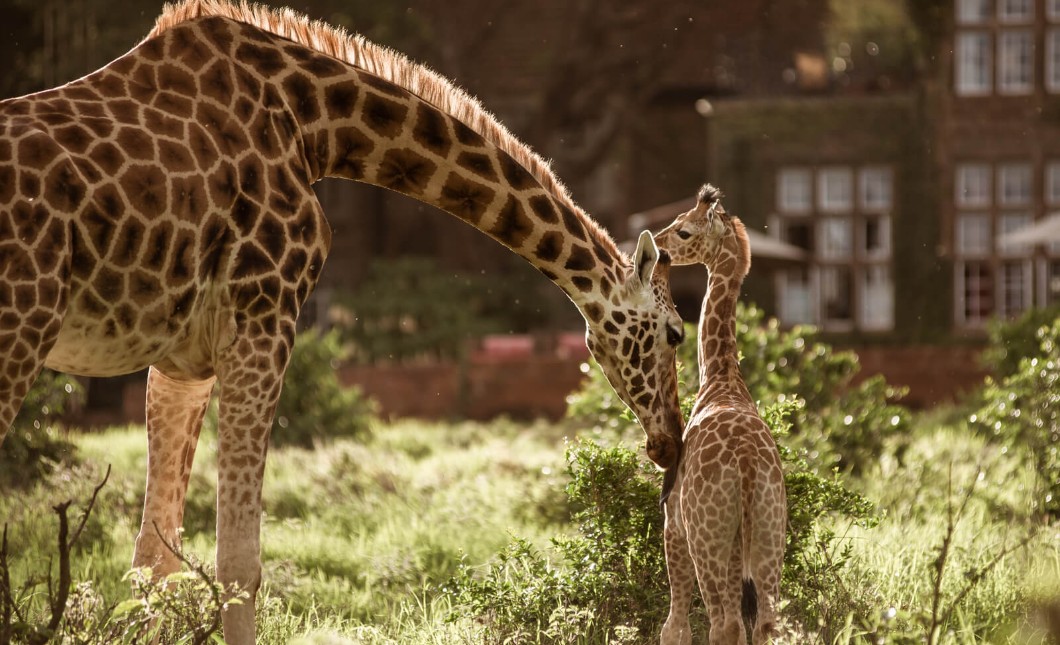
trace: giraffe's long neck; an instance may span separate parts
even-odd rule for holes
[[[325,176],[345,177],[397,191],[437,207],[465,221],[520,255],[563,289],[580,308],[592,310],[592,303],[608,296],[621,275],[625,260],[611,239],[559,190],[548,187],[501,146],[468,127],[464,122],[405,90],[367,72],[351,68],[339,79],[313,79],[312,91],[324,97],[325,110],[310,121],[295,112],[305,141],[307,160],[313,180]],[[297,106],[306,88],[280,81],[288,103]]]
[[[729,275],[722,275],[716,270],[710,270],[707,292],[704,298],[700,318],[698,355],[701,398],[711,399],[722,396],[731,397],[743,402],[752,402],[751,397],[740,372],[735,331],[735,309],[742,280]]]

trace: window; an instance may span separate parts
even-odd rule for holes
[[[819,226],[819,236],[818,257],[825,259],[847,259],[851,257],[853,249],[853,229],[852,220],[847,217],[827,217],[821,219]]]
[[[847,212],[851,210],[853,205],[853,186],[852,171],[848,168],[829,168],[818,171],[818,197],[820,210],[827,212]]]
[[[957,264],[958,276],[958,296],[960,300],[958,310],[961,314],[960,322],[972,325],[978,325],[986,322],[993,312],[993,285],[991,269],[987,262],[962,262]]]
[[[980,24],[987,21],[991,14],[990,0],[957,0],[957,19],[960,24]]]
[[[861,221],[860,252],[862,257],[872,259],[888,257],[890,253],[890,216],[867,216]]]
[[[861,276],[862,285],[859,312],[860,323],[863,328],[872,330],[887,329],[893,325],[893,288],[886,265],[874,265],[863,268]]]
[[[859,173],[859,183],[860,205],[863,210],[874,211],[888,211],[892,205],[892,174],[889,168],[866,168]]]
[[[990,215],[983,213],[963,214],[958,215],[956,231],[956,251],[963,256],[979,256],[988,254],[990,250]]]
[[[1053,92],[1060,92],[1060,28],[1052,27],[1046,31],[1045,42],[1045,48],[1046,50],[1044,63],[1045,67],[1045,86],[1048,91]]]
[[[1046,0],[1046,15],[1049,20],[1057,21],[1060,20],[1060,0]]]
[[[825,324],[841,324],[853,322],[853,285],[850,268],[845,266],[827,266],[820,269],[821,283],[821,293],[823,310],[822,317]]]
[[[991,170],[988,164],[962,164],[957,166],[956,187],[955,200],[958,206],[967,208],[988,207],[991,202]]]
[[[1060,259],[1054,259],[1047,262],[1047,274],[1045,282],[1046,292],[1044,306],[1060,305]]]
[[[1011,256],[1024,256],[1030,253],[1031,247],[1025,244],[1005,244],[1001,239],[1005,234],[1013,232],[1030,224],[1032,220],[1030,213],[1006,213],[1001,215],[999,224],[998,250],[1002,255]]]
[[[1027,261],[1010,261],[1002,264],[1001,269],[1001,292],[1000,302],[1001,306],[1000,315],[1009,318],[1015,317],[1024,312],[1030,305],[1031,288],[1030,281],[1030,267]]]
[[[789,324],[810,324],[816,321],[813,311],[813,301],[809,270],[805,268],[796,268],[778,272],[778,314],[781,320]]]
[[[1010,24],[1021,23],[1029,23],[1033,18],[1033,0],[998,0],[998,17],[1001,22]]]
[[[782,213],[804,214],[809,212],[812,206],[811,193],[811,170],[801,168],[787,168],[781,170],[778,175],[777,198],[777,209]]]
[[[1047,163],[1045,167],[1044,177],[1045,189],[1045,203],[1052,206],[1060,205],[1060,162],[1053,161]]]
[[[1025,206],[1031,203],[1031,192],[1032,170],[1030,164],[1018,163],[1010,163],[998,166],[998,178],[997,199],[998,203],[1004,206]]]
[[[1005,94],[1025,94],[1031,92],[1033,80],[1033,40],[1031,30],[1004,30],[999,35],[998,50],[998,91]]]
[[[992,55],[990,34],[986,32],[962,32],[957,35],[956,75],[956,90],[959,95],[968,96],[977,96],[989,94],[991,90]]]

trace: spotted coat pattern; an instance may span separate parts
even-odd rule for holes
[[[663,468],[677,460],[681,429],[671,337],[680,325],[651,234],[644,235],[632,260],[574,202],[543,161],[515,139],[474,100],[437,75],[388,50],[292,13],[218,0],[186,0],[165,10],[147,40],[95,73],[55,89],[0,102],[0,441],[42,366],[85,375],[116,375],[150,367],[147,401],[149,448],[147,495],[134,561],[164,574],[179,565],[160,540],[178,541],[185,494],[202,415],[215,384],[219,387],[217,562],[219,579],[251,591],[251,601],[226,611],[223,634],[230,644],[254,642],[253,596],[259,584],[261,489],[268,434],[294,339],[298,312],[318,280],[332,235],[310,185],[324,176],[344,177],[407,194],[460,218],[524,257],[565,291],[587,319],[587,345],[622,399],[632,408],[646,430],[648,455]]]
[[[691,643],[688,614],[695,581],[709,611],[711,645],[746,643],[741,610],[742,601],[753,607],[757,595],[757,617],[753,619],[752,643],[767,643],[775,631],[775,612],[782,566],[787,518],[786,496],[779,454],[768,426],[763,422],[740,374],[735,336],[735,304],[750,264],[750,250],[745,230],[739,219],[727,215],[720,203],[720,193],[708,184],[700,192],[696,207],[683,214],[657,236],[658,244],[670,254],[675,264],[703,263],[710,272],[699,325],[700,388],[684,436],[684,449],[672,493],[665,505],[664,543],[671,590],[670,613],[660,636],[663,645]]]

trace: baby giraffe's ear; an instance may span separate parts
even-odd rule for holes
[[[650,285],[653,272],[659,259],[659,250],[650,231],[644,230],[640,235],[635,253],[633,257],[635,272],[635,276],[642,286],[646,286]]]

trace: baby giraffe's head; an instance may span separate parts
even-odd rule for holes
[[[750,248],[745,228],[739,219],[728,215],[720,202],[722,192],[708,183],[699,190],[695,207],[677,217],[671,224],[656,235],[655,240],[658,246],[669,253],[673,265],[704,264],[712,274],[719,272],[742,279],[750,269]]]

